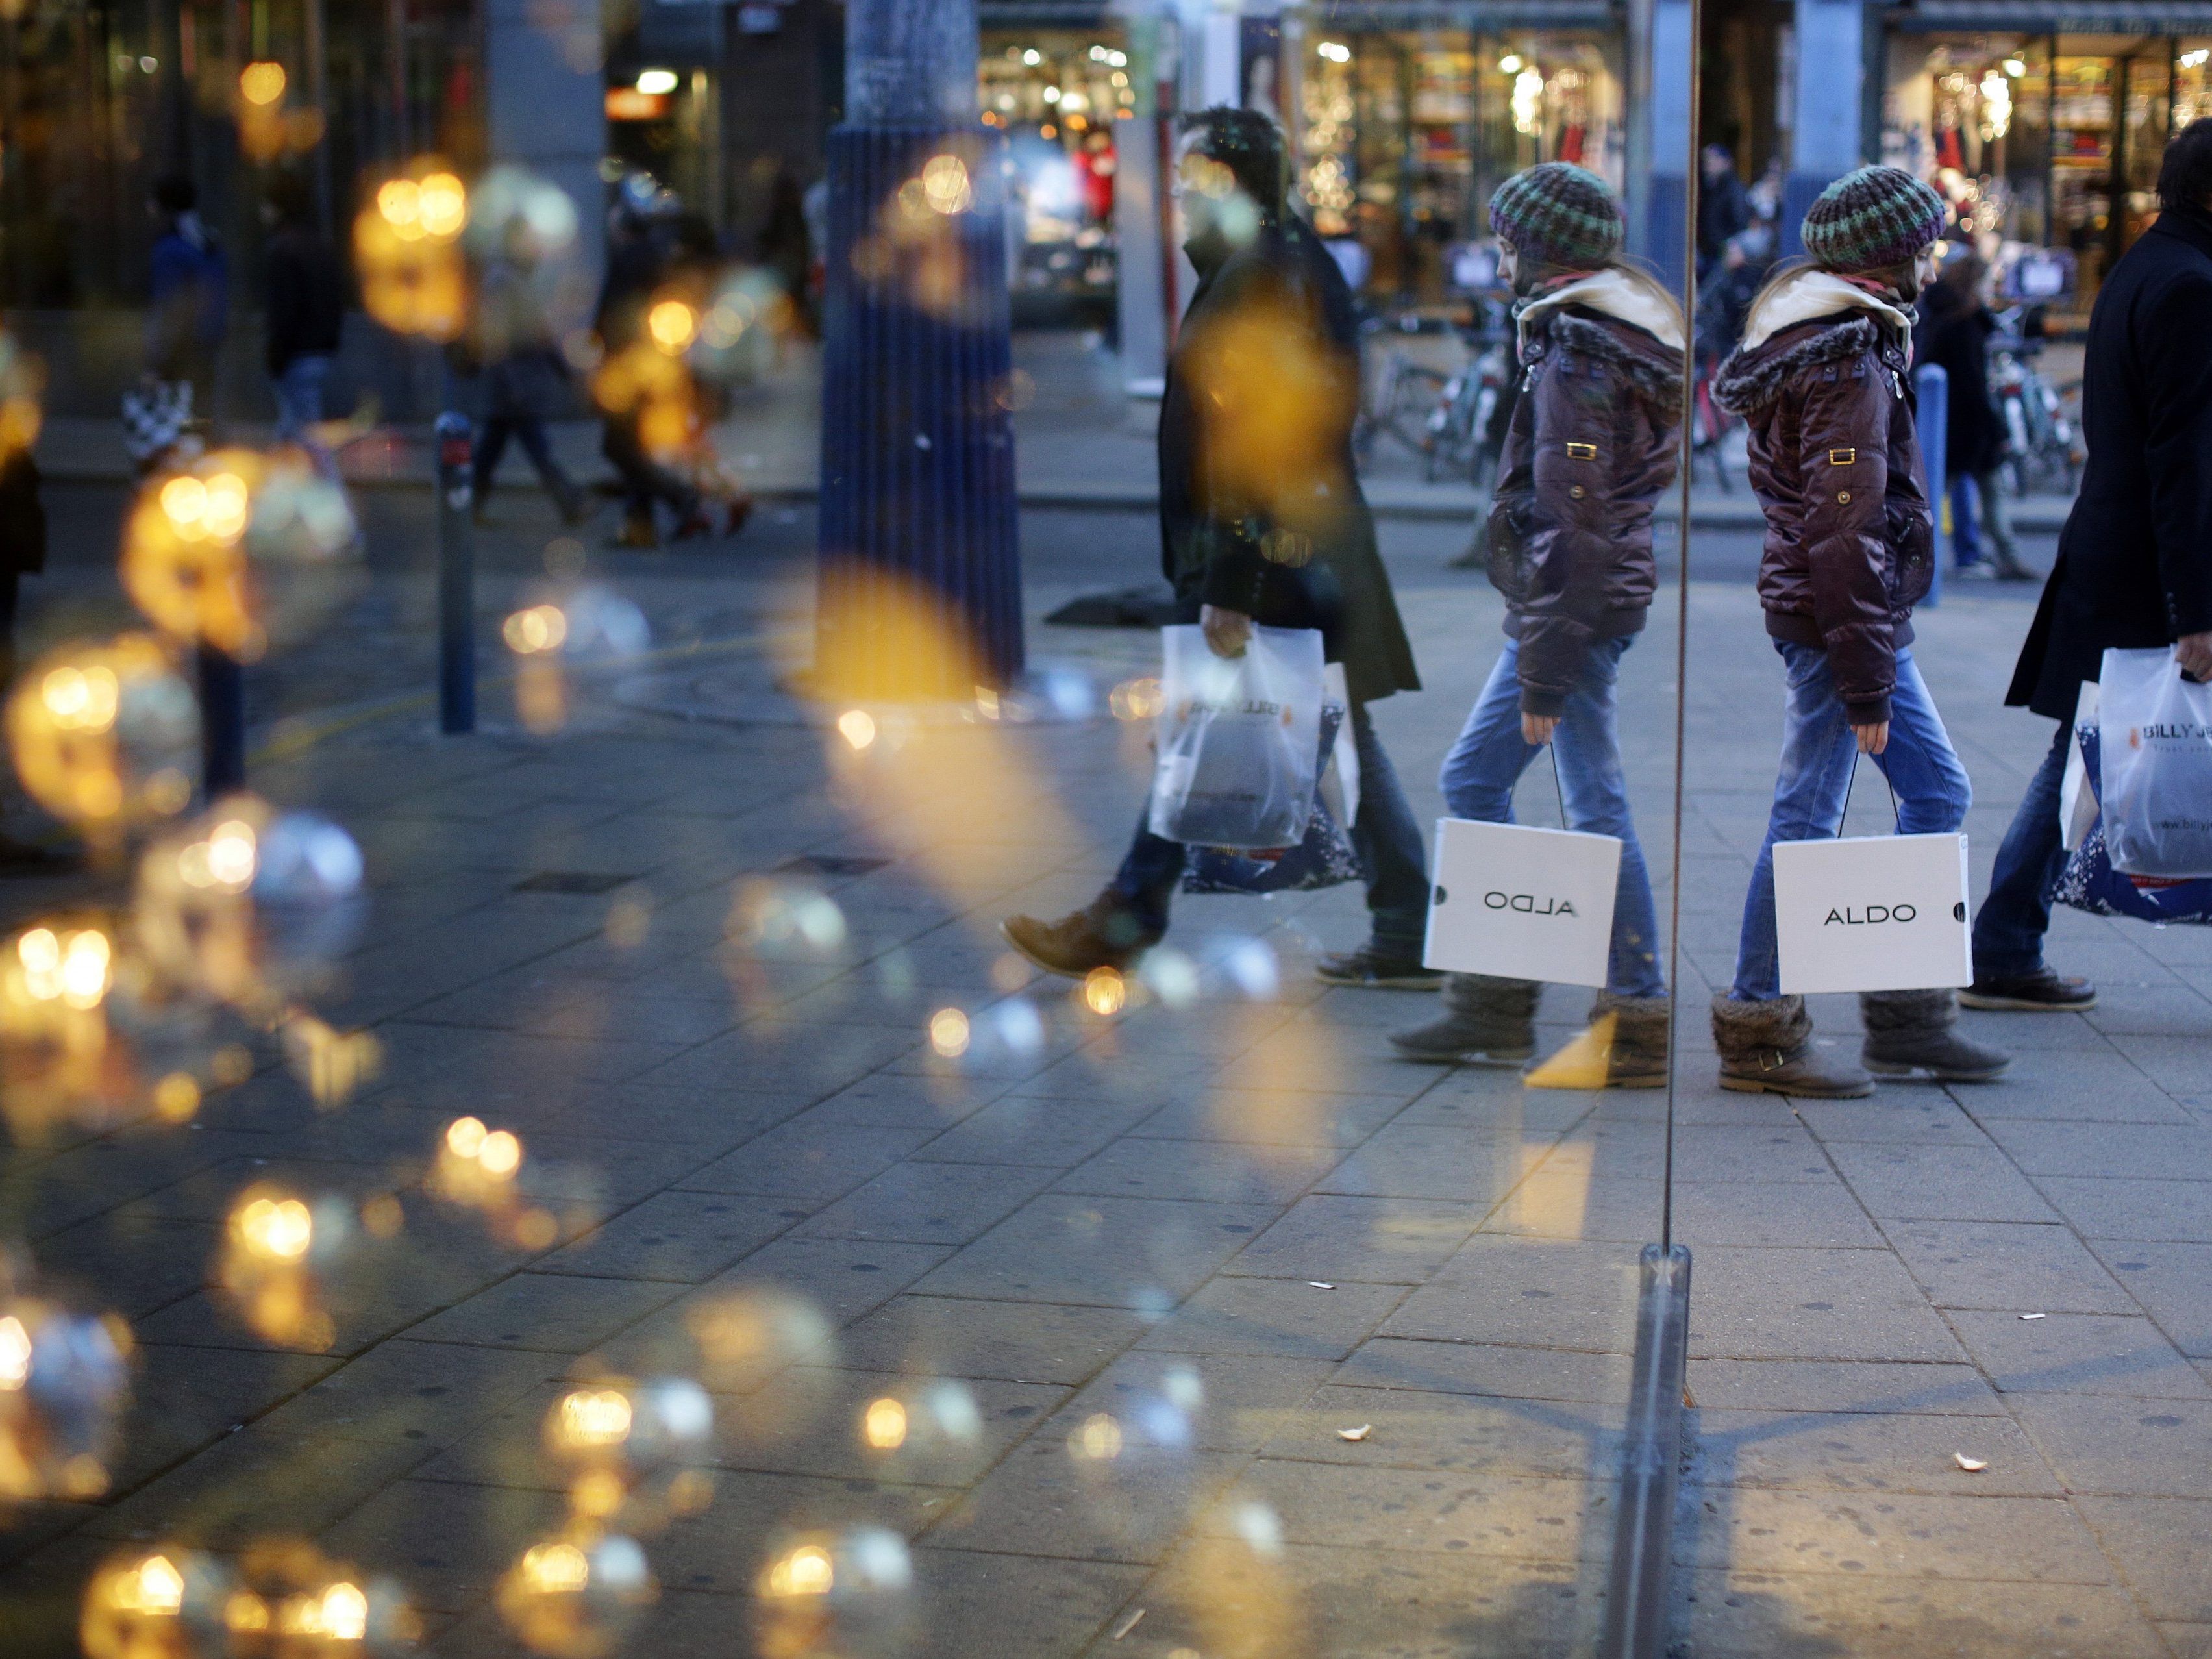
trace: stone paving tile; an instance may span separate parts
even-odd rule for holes
[[[969,1486],[1070,1396],[1067,1389],[987,1379],[918,1379],[890,1374],[801,1364],[782,1373],[764,1387],[719,1411],[714,1462],[729,1468],[930,1486]],[[868,1405],[883,1398],[899,1400],[908,1411],[908,1433],[903,1443],[886,1450],[870,1445],[862,1431]],[[966,1409],[938,1410],[930,1391],[945,1381],[966,1400]]]
[[[1869,1493],[1916,1493],[1935,1496],[2057,1497],[2061,1487],[2019,1425],[2008,1418],[1870,1412],[1839,1413],[1736,1410],[1711,1407],[1701,1402],[1695,1413],[1686,1479],[1710,1487],[1740,1486]],[[1954,1461],[1955,1453],[1988,1461],[1988,1469],[1970,1475]]]
[[[149,1342],[140,1344],[136,1357],[138,1364],[121,1453],[111,1471],[113,1490],[125,1492],[258,1418],[331,1372],[339,1362],[324,1356],[258,1351],[191,1348]]]
[[[1879,1497],[1736,1487],[1713,1490],[1693,1483],[1680,1489],[1674,1559],[1683,1566],[1759,1573],[1834,1572],[1988,1582],[2100,1583],[2113,1582],[2110,1565],[2075,1506],[2060,1498],[1887,1494]]]
[[[1213,1451],[1255,1452],[1333,1370],[1330,1362],[1255,1355],[1131,1351],[1106,1369],[1064,1407],[1062,1417],[1076,1423],[1103,1412],[1119,1422],[1125,1443]]]
[[[2118,1401],[2104,1395],[2022,1395],[2008,1403],[2070,1492],[2119,1496],[2212,1498],[2212,1402],[2175,1399]]]
[[[846,1328],[839,1340],[840,1357],[855,1368],[920,1376],[951,1376],[1066,1385],[1082,1382],[1094,1376],[1148,1328],[1142,1316],[1121,1310],[908,1295],[896,1297]]]
[[[198,1455],[101,1510],[82,1528],[82,1535],[125,1540],[173,1537],[186,1544],[237,1548],[261,1536],[314,1534],[427,1459],[429,1450],[416,1443],[348,1440],[281,1434],[256,1426],[214,1440]]]
[[[1086,1419],[1064,1412],[1012,1452],[932,1525],[927,1540],[932,1547],[1133,1563],[1155,1563],[1237,1474],[1245,1460],[1228,1454],[1120,1441],[1111,1457],[1077,1455]]]
[[[1689,1392],[1698,1407],[1736,1410],[1946,1413],[2002,1417],[2006,1408],[1978,1369],[1965,1361],[1905,1363],[1784,1359],[1743,1359],[1692,1356],[1686,1371]]]
[[[916,1582],[925,1587],[917,1620],[924,1633],[916,1659],[1060,1659],[1081,1654],[1144,1579],[1142,1567],[1116,1564],[1055,1560],[953,1549],[924,1548],[915,1553]],[[727,1648],[702,1648],[702,1655],[726,1652]]]
[[[1452,1659],[1564,1659],[1595,1650],[1603,1613],[1603,1564],[1513,1559],[1492,1555],[1472,1562],[1462,1555],[1286,1545],[1262,1567],[1224,1540],[1200,1539],[1176,1553],[1131,1604],[1145,1606],[1146,1618],[1118,1643],[1109,1634],[1087,1649],[1087,1659],[1168,1659],[1179,1652],[1235,1651],[1247,1636],[1270,1644],[1253,1651],[1294,1653],[1316,1659],[1363,1659],[1392,1654],[1450,1656]]]
[[[797,1230],[801,1237],[842,1237],[957,1245],[975,1239],[1036,1194],[1050,1181],[1050,1172],[1018,1166],[974,1164],[908,1162],[896,1164],[816,1213]]]
[[[572,1274],[519,1273],[412,1328],[409,1334],[418,1340],[577,1354],[598,1346],[618,1331],[659,1309],[679,1292],[678,1286],[627,1279],[587,1278]]]
[[[1167,1101],[1130,1132],[1134,1135],[1172,1139],[1302,1146],[1327,1145],[1350,1147],[1362,1144],[1402,1110],[1412,1093],[1346,1094],[1308,1091],[1287,1095],[1225,1085],[1194,1090],[1179,1099]]]
[[[1613,1483],[1470,1474],[1443,1476],[1431,1471],[1261,1458],[1249,1466],[1228,1498],[1199,1522],[1206,1535],[1238,1537],[1242,1504],[1256,1500],[1274,1511],[1284,1540],[1387,1552],[1445,1552],[1559,1562],[1608,1554]]]
[[[2045,1176],[2036,1182],[2063,1216],[2085,1239],[2144,1240],[2181,1243],[2212,1243],[2212,1182],[2203,1182]]]
[[[1505,1239],[1478,1233],[1430,1284],[1416,1290],[1381,1328],[1381,1334],[1449,1341],[1477,1339],[1529,1346],[1555,1346],[1593,1352],[1632,1352],[1637,1264],[1634,1250],[1613,1244]]]
[[[1378,1132],[1318,1183],[1317,1191],[1355,1195],[1496,1203],[1540,1164],[1557,1143],[1547,1133],[1474,1127],[1393,1124]]]
[[[709,1279],[814,1212],[805,1201],[670,1190],[645,1200],[532,1264],[535,1272],[580,1273],[586,1276],[697,1283]]]
[[[2057,1218],[2050,1206],[2003,1153],[1992,1147],[1837,1143],[1827,1148],[1845,1180],[1873,1215],[1881,1219],[1947,1219],[1986,1221],[2039,1221]]]
[[[1695,1358],[1946,1360],[1963,1357],[1955,1340],[1894,1255],[1877,1250],[1813,1251],[1715,1247],[1696,1254],[1692,1272],[1690,1353]]]
[[[2037,1321],[2023,1321],[2014,1313],[1956,1311],[1949,1321],[1968,1351],[2001,1392],[2079,1394],[2212,1400],[2212,1389],[2148,1319],[2057,1312]]]
[[[1684,1650],[1715,1659],[1837,1659],[1877,1653],[1937,1654],[1978,1659],[2165,1659],[2164,1643],[2124,1590],[2069,1584],[1963,1583],[1949,1579],[1895,1578],[1856,1574],[1731,1571],[1700,1571],[1676,1576],[1676,1642]]]
[[[448,1446],[519,1396],[544,1386],[569,1364],[564,1355],[398,1339],[381,1344],[331,1372],[269,1413],[257,1426],[274,1434],[301,1437],[325,1437],[414,1446],[427,1455]]]
[[[1676,1182],[1674,1194],[1674,1231],[1695,1250],[1714,1246],[1784,1246],[1796,1248],[1879,1248],[1882,1237],[1848,1187],[1832,1176],[1823,1181]],[[1484,1233],[1640,1243],[1656,1239],[1661,1231],[1663,1188],[1662,1181],[1595,1178],[1569,1158],[1577,1149],[1568,1142],[1523,1182],[1482,1223]]]
[[[1900,1091],[1863,1100],[1827,1102],[1809,1100],[1796,1103],[1796,1113],[1821,1142],[1893,1142],[1918,1146],[1987,1146],[1990,1136],[1955,1101],[1942,1094],[1906,1094]]]
[[[1889,1223],[1886,1230],[1892,1244],[1933,1304],[1941,1308],[2007,1310],[2018,1312],[2133,1313],[2135,1302],[2069,1229],[2055,1224],[1923,1221]]]
[[[2212,1358],[2212,1244],[2100,1241],[2091,1246],[2127,1291],[2148,1311],[2178,1347],[2195,1358]]]
[[[2154,1619],[2212,1625],[2212,1502],[2167,1498],[2082,1497],[2076,1506],[2116,1566],[2120,1577],[2134,1588]]]
[[[1048,1194],[1037,1198],[934,1271],[917,1286],[926,1293],[1081,1304],[1162,1312],[1195,1290],[1277,1215],[1273,1206]]]
[[[1630,1356],[1621,1353],[1588,1353],[1553,1348],[1519,1347],[1474,1341],[1413,1340],[1380,1335],[1367,1341],[1333,1371],[1330,1380],[1335,1384],[1374,1389],[1395,1389],[1434,1395],[1488,1396],[1528,1402],[1557,1401],[1608,1405],[1626,1401],[1630,1388]]]
[[[1141,1348],[1202,1353],[1252,1353],[1297,1358],[1335,1359],[1347,1356],[1397,1305],[1404,1293],[1398,1286],[1342,1282],[1327,1290],[1297,1280],[1223,1276],[1212,1280],[1143,1336]]]
[[[1576,1403],[1441,1395],[1331,1383],[1318,1389],[1304,1405],[1289,1413],[1261,1455],[1271,1459],[1340,1464],[1360,1468],[1395,1468],[1446,1474],[1469,1473],[1601,1482],[1614,1476],[1620,1464],[1626,1396],[1609,1402]],[[1340,1431],[1364,1426],[1370,1431],[1358,1442],[1346,1442]]]
[[[487,1598],[501,1577],[529,1546],[561,1528],[565,1505],[562,1494],[513,1487],[410,1479],[394,1482],[351,1510],[343,1520],[319,1530],[316,1541],[326,1553],[340,1559],[379,1562],[403,1578],[418,1605],[450,1613],[465,1613]]]
[[[750,1140],[718,1161],[690,1172],[681,1182],[686,1189],[828,1201],[841,1196],[885,1170],[932,1138],[928,1130],[836,1124],[787,1122]]]
[[[2212,1130],[2191,1125],[2004,1121],[1992,1119],[1989,1133],[2023,1172],[2032,1176],[2074,1175],[2091,1167],[2106,1178],[2212,1181]]]
[[[1112,1145],[1052,1183],[1054,1192],[1252,1204],[1287,1204],[1338,1164],[1341,1154],[1335,1148],[1279,1144],[1218,1145],[1127,1138]]]
[[[1230,1273],[1313,1280],[1417,1285],[1431,1277],[1469,1237],[1484,1215],[1478,1206],[1443,1201],[1315,1194],[1301,1199],[1228,1265]]]

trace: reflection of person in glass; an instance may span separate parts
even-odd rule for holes
[[[1351,836],[1366,875],[1372,937],[1358,949],[1322,959],[1320,977],[1334,984],[1427,989],[1441,976],[1420,965],[1429,890],[1422,834],[1370,722],[1367,704],[1419,684],[1352,461],[1350,439],[1358,398],[1358,323],[1351,289],[1317,235],[1287,204],[1281,132],[1255,112],[1215,107],[1194,117],[1177,171],[1188,253],[1200,276],[1170,363],[1158,435],[1164,570],[1176,593],[1181,621],[1200,623],[1218,655],[1242,655],[1255,625],[1321,629],[1328,659],[1344,665],[1361,793]],[[1002,926],[1008,942],[1042,968],[1069,975],[1128,964],[1163,935],[1186,857],[1183,845],[1151,835],[1144,820],[1115,878],[1089,906],[1054,922],[1017,915]]]
[[[1653,505],[1675,473],[1685,322],[1662,285],[1620,260],[1625,223],[1602,179],[1577,167],[1553,161],[1509,178],[1492,200],[1491,222],[1505,251],[1499,274],[1516,291],[1522,386],[1506,433],[1490,518],[1491,580],[1505,595],[1507,644],[1443,766],[1441,786],[1449,811],[1458,818],[1510,823],[1515,783],[1547,742],[1553,744],[1568,828],[1623,842],[1607,980],[1591,1017],[1613,1016],[1607,1081],[1623,1086],[1663,1085],[1668,1014],[1650,881],[1629,809],[1617,734],[1617,681],[1620,659],[1644,623],[1656,580],[1650,528]],[[1448,975],[1440,1018],[1391,1040],[1410,1059],[1516,1062],[1532,1057],[1538,984],[1479,974]]]
[[[2094,301],[2084,368],[2083,420],[2090,460],[2006,701],[2061,722],[2002,845],[1973,934],[1974,983],[1964,997],[1974,1007],[2025,1011],[2083,1009],[2094,1004],[2095,989],[2080,978],[2059,975],[2042,960],[2052,894],[2064,864],[2059,805],[2081,684],[2099,678],[2105,649],[2171,647],[2182,672],[2212,681],[2212,117],[2188,125],[2166,149],[2159,181],[2161,216],[2118,263]]]
[[[1749,425],[1749,472],[1767,525],[1758,583],[1768,633],[1783,660],[1788,690],[1782,760],[1770,821],[1747,897],[1734,985],[1713,1001],[1713,1022],[1724,1088],[1822,1097],[1862,1097],[1874,1086],[1863,1071],[1818,1055],[1802,997],[1780,995],[1772,857],[1774,843],[1837,835],[1859,753],[1873,757],[1896,795],[1900,833],[1949,833],[1963,827],[1971,787],[1911,654],[1911,611],[1932,577],[1934,536],[1908,380],[1913,302],[1933,275],[1932,249],[1945,221],[1945,205],[1931,188],[1901,169],[1867,167],[1832,184],[1808,212],[1802,236],[1813,262],[1781,271],[1752,304],[1741,344],[1717,377],[1714,395]],[[1957,1034],[1955,993],[1930,990],[1863,994],[1865,1065],[1885,1074],[1930,1073],[1942,1081],[1984,1081],[2000,1074],[2008,1059]]]

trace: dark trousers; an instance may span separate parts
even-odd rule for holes
[[[486,417],[477,442],[474,460],[474,493],[480,507],[492,490],[496,471],[510,438],[519,443],[564,518],[576,518],[581,505],[575,486],[555,457],[544,419],[534,415],[496,414]]]
[[[1972,939],[1976,978],[2033,973],[2043,965],[2042,945],[2051,921],[2051,896],[2066,862],[2058,809],[2074,729],[2071,720],[2060,722],[2052,746],[2029,785],[1996,854],[1990,892],[1977,915]]]
[[[624,483],[624,512],[629,520],[651,522],[656,501],[667,501],[681,518],[689,518],[700,509],[698,491],[676,474],[652,459],[641,440],[637,418],[634,416],[610,416],[604,427],[602,450]]]
[[[1395,953],[1419,955],[1425,934],[1429,890],[1424,838],[1388,756],[1378,740],[1364,703],[1353,703],[1351,716],[1360,775],[1359,805],[1349,835],[1364,870],[1374,939]],[[1102,932],[1134,933],[1131,943],[1155,941],[1166,932],[1170,902],[1185,866],[1185,847],[1150,833],[1147,811],[1140,815],[1133,844],[1116,874],[1094,908]]]

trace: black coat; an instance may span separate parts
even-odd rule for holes
[[[1268,226],[1204,274],[1186,313],[1170,363],[1158,429],[1163,568],[1187,616],[1206,603],[1251,614],[1261,625],[1322,628],[1330,660],[1343,662],[1351,696],[1364,702],[1420,686],[1354,465],[1351,434],[1358,404],[1358,334],[1353,300],[1338,266],[1312,232],[1293,216]]]
[[[2008,441],[2006,427],[1989,389],[1987,340],[1998,324],[1978,299],[1939,283],[1930,289],[1922,302],[1921,361],[1943,368],[1948,378],[1945,465],[1948,475],[1980,475],[1996,467]]]
[[[2092,315],[2084,370],[2082,420],[2088,455],[2081,488],[2006,700],[2054,719],[2072,719],[2081,681],[2098,679],[2104,650],[2158,647],[2212,628],[2212,213],[2187,207],[2163,214],[2118,263],[2100,289]]]
[[[46,519],[40,498],[41,475],[28,451],[16,451],[0,465],[0,574],[28,574],[44,570],[46,550]],[[6,641],[0,639],[0,653],[4,653]]]
[[[271,376],[281,376],[293,360],[304,356],[333,356],[339,349],[345,301],[344,276],[336,255],[312,230],[301,226],[287,226],[272,235],[266,251],[265,292],[268,366]]]

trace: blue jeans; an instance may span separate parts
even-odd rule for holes
[[[325,388],[332,360],[326,355],[311,354],[294,357],[272,383],[278,412],[276,435],[279,441],[297,445],[308,453],[318,472],[334,482],[337,477],[334,457],[315,435],[314,429],[324,419]]]
[[[1732,998],[1741,1000],[1771,1000],[1780,996],[1772,849],[1778,842],[1827,838],[1838,834],[1858,757],[1856,741],[1823,649],[1778,641],[1789,687],[1780,770],[1767,832],[1757,859],[1746,902]],[[1972,789],[1909,649],[1898,652],[1887,749],[1875,760],[1897,798],[1897,830],[1901,834],[1954,833],[1964,825]]]
[[[1373,942],[1389,954],[1419,956],[1425,937],[1429,888],[1424,838],[1364,703],[1354,702],[1350,713],[1360,776],[1359,804],[1349,836],[1365,871]],[[1143,941],[1156,940],[1166,932],[1170,904],[1186,862],[1184,845],[1151,834],[1148,806],[1140,815],[1133,843],[1118,871],[1092,909],[1102,926],[1124,918]]]
[[[1620,996],[1649,997],[1665,994],[1665,975],[1658,955],[1659,936],[1648,869],[1631,815],[1619,748],[1616,697],[1619,666],[1632,638],[1593,641],[1583,674],[1571,692],[1552,742],[1567,829],[1616,837],[1622,844],[1606,988]],[[1510,823],[1514,785],[1542,750],[1524,741],[1521,732],[1517,641],[1509,641],[1443,766],[1439,784],[1449,813],[1458,819]]]
[[[2059,811],[2064,775],[2074,737],[2073,721],[2061,721],[2052,746],[2033,777],[1997,852],[1990,891],[1976,917],[1972,941],[1976,979],[2033,974],[2044,965],[2042,945],[2051,921],[2051,895],[2066,862]]]

